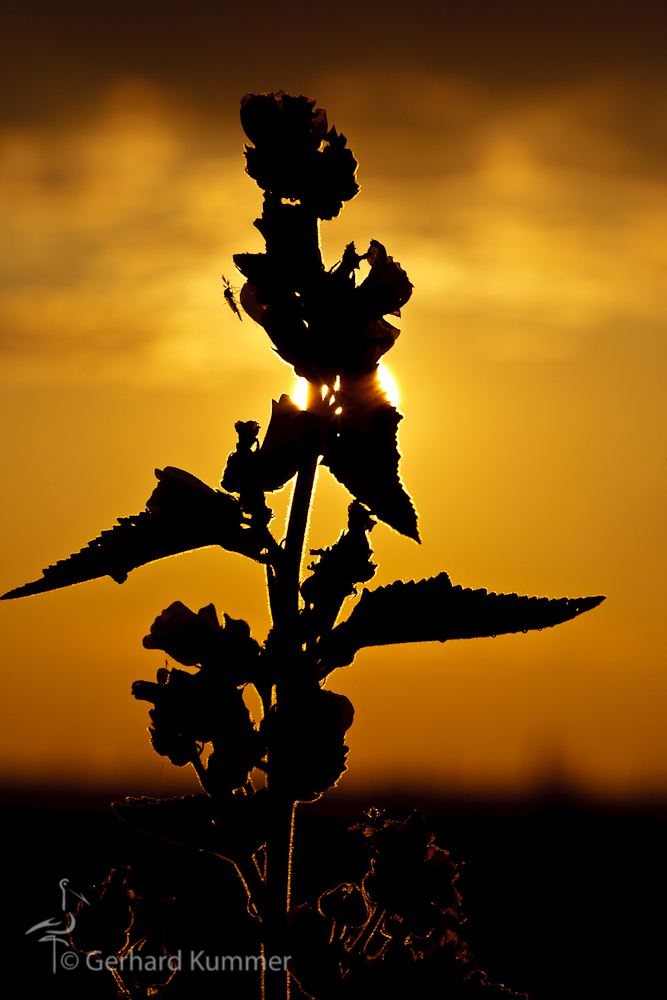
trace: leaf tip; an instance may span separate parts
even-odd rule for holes
[[[33,581],[9,591],[0,597],[0,600],[11,600],[44,592],[54,588],[42,577],[39,580]]]

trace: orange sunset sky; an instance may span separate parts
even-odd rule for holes
[[[315,97],[358,156],[361,193],[321,232],[325,262],[333,265],[350,239],[363,249],[377,238],[406,270],[415,288],[387,363],[400,392],[402,475],[420,513],[421,547],[380,524],[371,536],[380,568],[371,586],[446,572],[462,586],[541,596],[608,595],[600,608],[552,630],[487,639],[367,650],[329,682],[356,705],[346,790],[400,786],[454,794],[523,794],[551,781],[599,799],[633,799],[667,792],[665,620],[667,93],[664,65],[665,6],[646,2],[449,2],[305,4],[234,6],[225,2],[12,2],[5,3],[0,179],[4,237],[0,297],[3,471],[1,592],[29,581],[125,515],[141,511],[154,486],[153,468],[173,464],[217,486],[238,418],[267,425],[271,398],[294,387],[291,371],[272,354],[267,336],[248,317],[240,324],[224,304],[221,272],[240,286],[230,256],[264,247],[252,223],[261,210],[261,192],[244,173],[238,107],[243,93],[281,90]],[[195,779],[156,756],[146,735],[147,705],[130,697],[131,681],[152,678],[165,660],[140,643],[157,614],[174,600],[247,619],[261,640],[269,621],[261,569],[237,555],[211,548],[146,566],[120,586],[108,579],[0,605],[3,648],[0,784],[21,786],[103,788],[148,794],[194,789]],[[349,495],[322,468],[311,523],[310,546],[331,545],[343,525]],[[274,498],[278,533],[287,509],[290,486]]]

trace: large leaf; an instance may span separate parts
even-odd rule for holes
[[[357,650],[368,646],[481,637],[546,628],[567,621],[600,604],[605,598],[601,596],[571,599],[567,598],[556,599],[489,593],[485,589],[475,590],[454,586],[445,572],[434,578],[406,583],[399,581],[372,591],[364,590],[361,599],[347,620],[334,629],[322,649],[321,659],[324,672],[351,663]]]
[[[117,519],[119,523],[92,541],[79,552],[44,569],[42,578],[6,593],[1,599],[11,599],[54,590],[108,575],[118,583],[123,583],[132,569],[172,555],[207,546],[217,545],[258,559],[259,553],[253,531],[245,521],[239,502],[227,494],[212,489],[196,478],[169,466],[165,471],[156,470],[160,483],[147,503],[149,509],[137,515]]]
[[[201,794],[169,799],[160,799],[149,797],[128,797],[124,803],[113,803],[112,809],[123,821],[147,834],[175,843],[232,858],[253,855],[265,841],[265,823],[266,795],[263,790],[253,795],[230,795],[223,799]]]
[[[213,801],[209,795],[199,794],[167,799],[160,799],[146,796],[126,798],[125,803],[114,802],[111,807],[118,817],[131,826],[145,833],[171,842],[204,850],[213,851],[217,844],[214,816]]]
[[[330,470],[336,479],[375,515],[396,530],[418,541],[417,513],[400,477],[399,468],[400,455],[397,439],[397,429],[402,416],[387,399],[377,379],[375,371],[358,378],[341,378],[341,388],[336,393],[336,401],[342,403],[338,424],[334,432],[327,436],[328,449],[322,461]]]

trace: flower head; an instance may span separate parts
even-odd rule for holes
[[[454,884],[458,877],[457,867],[451,862],[448,852],[435,846],[435,837],[427,828],[422,814],[416,810],[403,823],[385,819],[380,825],[377,821],[354,828],[365,836],[372,851],[371,871],[365,876],[363,887],[369,898],[383,906],[387,906],[408,922],[422,920],[427,915],[458,906],[459,896]]]
[[[178,662],[187,666],[199,665],[204,668],[223,668],[227,679],[237,686],[250,680],[259,652],[259,644],[250,636],[250,629],[245,621],[233,619],[225,614],[225,628],[220,625],[213,603],[195,613],[177,600],[161,613],[155,620],[143,642],[145,648],[162,650]]]
[[[333,386],[337,377],[353,376],[358,377],[375,371],[380,360],[396,341],[399,331],[385,319],[385,315],[398,315],[410,297],[413,288],[405,272],[378,241],[372,240],[367,254],[358,255],[353,244],[348,245],[339,264],[328,272],[319,267],[306,270],[298,281],[291,281],[287,274],[283,285],[275,278],[282,264],[267,239],[267,253],[258,255],[235,255],[235,262],[248,279],[241,292],[241,302],[246,312],[266,330],[279,356],[294,367],[296,373],[314,383]],[[363,259],[368,259],[372,267],[364,281],[357,285],[353,274]]]
[[[236,687],[222,671],[201,669],[194,674],[176,668],[169,670],[162,668],[158,673],[158,682],[136,681],[131,688],[134,698],[152,703],[155,707],[149,711],[151,741],[157,753],[168,757],[175,766],[183,766],[191,762],[196,766],[205,744],[211,742],[214,748],[205,771],[199,765],[200,777],[207,791],[231,790],[245,784],[249,772],[263,756],[266,748],[253,725],[240,688]]]
[[[302,96],[294,97],[281,91],[275,94],[248,94],[242,99],[241,120],[244,131],[254,146],[246,146],[247,171],[263,189],[279,197],[298,202],[319,218],[331,219],[340,212],[343,202],[354,197],[359,188],[355,177],[357,164],[351,151],[346,148],[346,139],[333,128],[329,131],[325,109],[314,107],[315,101]]]
[[[349,749],[344,742],[345,734],[353,722],[354,708],[347,697],[315,686],[293,691],[288,698],[271,707],[260,725],[260,733],[269,751],[269,763],[287,777],[285,786],[296,801],[313,801],[319,798],[326,789],[335,785],[347,767],[346,758]]]
[[[241,303],[246,312],[266,329],[279,355],[312,383],[331,387],[338,376],[370,374],[399,334],[383,317],[397,313],[410,297],[412,286],[405,273],[374,239],[365,255],[358,255],[352,243],[347,246],[340,262],[330,270],[325,270],[320,251],[317,220],[334,218],[358,190],[355,174],[357,165],[344,136],[329,128],[325,111],[308,98],[281,93],[244,96],[240,116],[245,133],[254,145],[246,147],[247,171],[265,191],[262,216],[254,222],[266,241],[266,254],[236,254],[233,261],[247,280],[241,292]],[[364,258],[371,264],[369,276],[357,286],[354,273]]]

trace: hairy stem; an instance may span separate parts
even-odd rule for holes
[[[263,1000],[283,1000],[290,997],[289,974],[284,967],[289,954],[286,937],[287,925],[287,913],[290,903],[291,867],[295,802],[278,789],[272,792],[269,788],[270,802],[265,877],[266,894],[262,920],[263,927],[262,948],[265,964],[263,975]],[[275,962],[270,965],[271,957]]]
[[[263,920],[263,952],[266,963],[278,955],[280,971],[265,970],[263,977],[263,1000],[285,1000],[290,995],[289,976],[284,967],[288,952],[286,943],[287,913],[290,903],[291,867],[294,817],[296,803],[284,783],[290,778],[271,769],[272,755],[270,750],[268,780],[269,809],[265,880],[266,892]],[[300,571],[319,454],[319,441],[314,440],[311,447],[306,450],[298,471],[291,505],[283,559],[272,583],[277,618],[274,622],[279,638],[277,650],[277,700],[280,707],[281,696],[288,698],[302,652],[298,624]],[[307,407],[314,410],[321,401],[321,389],[310,384]]]

